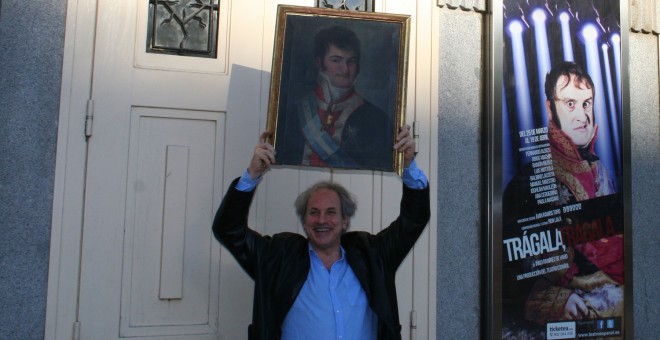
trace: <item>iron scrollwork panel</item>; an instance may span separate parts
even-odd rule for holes
[[[218,16],[218,0],[149,0],[149,15],[147,45],[146,49],[147,53],[171,54],[185,56],[217,58]]]

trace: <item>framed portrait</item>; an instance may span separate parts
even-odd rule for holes
[[[410,17],[401,15],[279,5],[278,12],[268,111],[268,127],[276,152],[278,165],[301,166],[393,172],[401,172],[403,159],[393,148],[398,128],[405,124],[405,111]]]
[[[491,111],[489,117],[489,217],[487,270],[489,279],[487,301],[489,339],[632,339],[632,283],[630,143],[627,65],[628,3],[624,0],[583,1],[579,0],[536,2],[513,0],[498,0],[493,5]]]

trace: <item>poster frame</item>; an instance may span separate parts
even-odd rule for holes
[[[487,140],[484,150],[487,160],[484,172],[487,178],[487,183],[483,201],[486,230],[483,236],[484,251],[483,264],[485,280],[483,286],[485,292],[482,303],[484,320],[483,335],[484,339],[503,339],[503,317],[502,313],[503,273],[503,197],[504,190],[503,179],[503,125],[502,121],[504,97],[503,93],[505,53],[503,53],[505,36],[504,25],[503,0],[492,0],[486,27],[491,31],[487,35],[486,43],[490,57],[487,64],[486,81],[488,88],[485,97],[488,112],[485,121],[487,128]],[[629,78],[629,0],[619,0],[621,48],[620,52],[621,94],[621,182],[620,189],[623,205],[622,214],[623,226],[625,278],[623,317],[623,339],[634,339],[633,283],[632,204],[630,107]]]

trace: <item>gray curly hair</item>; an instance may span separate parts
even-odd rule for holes
[[[294,204],[296,212],[302,224],[304,225],[307,206],[312,194],[319,190],[324,189],[330,190],[336,192],[339,197],[342,217],[348,221],[347,228],[350,226],[350,220],[354,215],[357,208],[357,204],[353,195],[345,188],[340,184],[328,181],[321,181],[313,185],[299,195]]]

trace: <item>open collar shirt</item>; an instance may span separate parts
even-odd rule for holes
[[[310,270],[301,290],[295,300],[282,325],[282,340],[306,339],[328,340],[377,339],[378,317],[371,309],[365,292],[354,272],[346,260],[345,250],[341,246],[341,257],[327,270],[320,259],[308,243],[310,263]],[[410,167],[404,169],[402,179],[405,186],[411,189],[419,190],[428,187],[428,179],[413,159]],[[251,179],[246,169],[236,186],[238,191],[250,191],[254,190],[262,178]]]
[[[331,266],[329,271],[309,244],[310,264],[310,270],[307,278],[300,292],[285,319],[282,326],[282,340],[305,340],[309,339],[324,340],[359,340],[376,339],[378,319],[370,308],[366,295],[353,271],[348,264],[345,255],[345,251],[341,247],[341,258]]]

